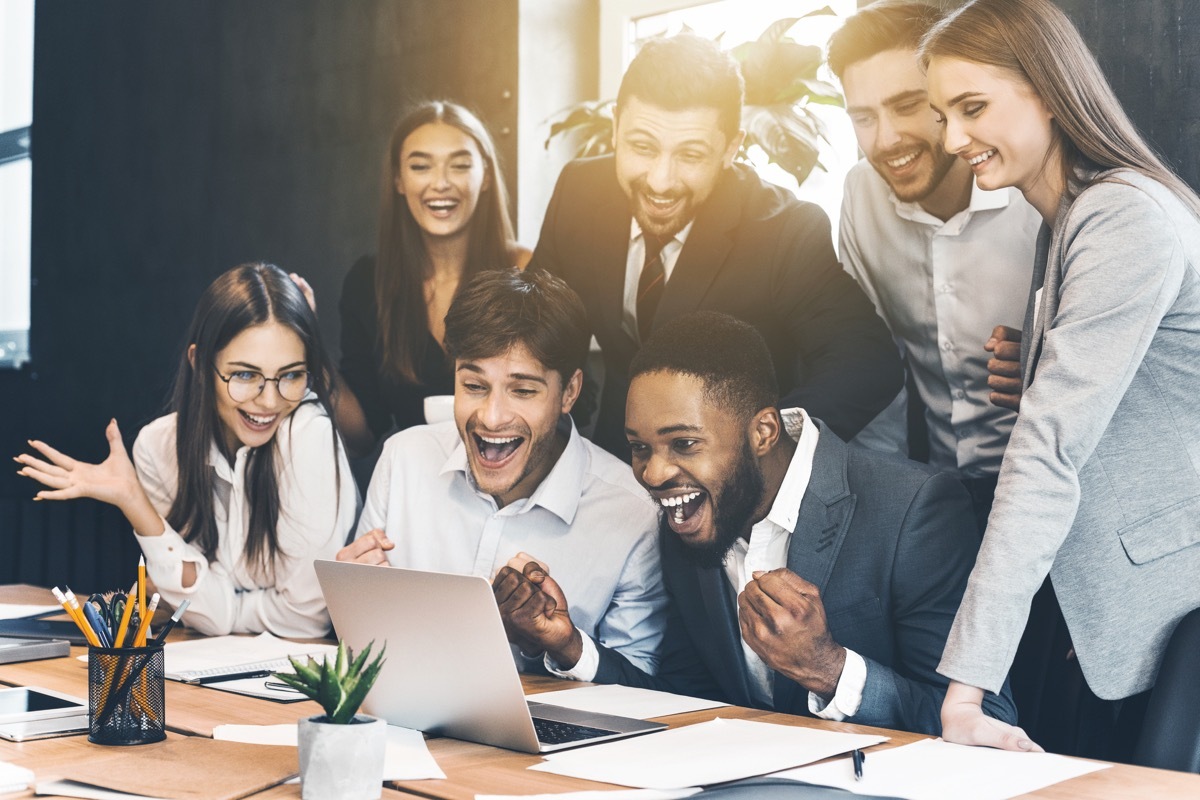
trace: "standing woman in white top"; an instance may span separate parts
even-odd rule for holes
[[[36,440],[30,444],[46,459],[21,454],[21,473],[48,486],[36,498],[50,500],[89,497],[116,505],[130,522],[146,558],[149,577],[162,598],[174,606],[192,600],[182,621],[204,634],[271,632],[279,636],[316,637],[328,632],[329,620],[313,567],[314,558],[333,558],[352,528],[358,505],[357,491],[329,410],[329,365],[321,345],[315,318],[300,290],[278,266],[246,263],[223,274],[210,285],[198,303],[177,372],[169,413],[145,426],[136,440],[131,463],[115,420],[106,428],[111,454],[100,464],[81,463]]]
[[[1020,410],[1004,457],[983,543],[938,670],[951,680],[942,708],[944,739],[1015,749],[1037,749],[1022,732],[981,714],[983,690],[999,688],[1011,663],[1034,594],[1048,572],[1071,636],[1077,664],[1092,692],[1108,706],[1121,734],[1141,728],[1137,708],[1154,683],[1167,641],[1180,618],[1200,604],[1200,317],[1200,199],[1145,143],[1114,96],[1092,55],[1067,17],[1048,0],[973,0],[935,27],[923,41],[931,103],[944,121],[944,146],[970,164],[979,186],[988,189],[1016,186],[1043,217],[1023,333]]]

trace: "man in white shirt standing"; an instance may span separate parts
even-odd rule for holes
[[[657,676],[648,676],[611,652],[601,653],[595,679],[716,698],[736,704],[933,734],[940,732],[940,705],[948,682],[935,671],[977,550],[968,495],[953,476],[845,444],[825,425],[798,408],[777,411],[778,385],[765,341],[750,325],[707,310],[680,317],[658,328],[632,361],[625,427],[635,477],[659,501],[663,580],[672,602]],[[563,606],[571,595],[556,583],[557,565],[528,562],[521,565],[531,598],[549,595],[551,609]],[[1012,723],[1016,714],[1007,692],[985,698],[987,713]]]
[[[928,102],[925,76],[915,54],[920,40],[937,19],[938,11],[923,3],[882,0],[859,11],[831,38],[828,64],[841,81],[858,142],[865,156],[847,175],[839,235],[840,261],[872,300],[906,358],[913,383],[925,408],[931,466],[957,473],[971,493],[980,533],[984,530],[1001,461],[1015,417],[1015,401],[1000,374],[989,379],[989,350],[995,368],[1015,370],[1041,218],[1014,188],[986,192],[975,185],[969,164],[943,150],[941,126]],[[869,447],[908,454],[904,391],[895,402],[860,433],[856,441]]]
[[[534,557],[555,565],[555,577],[574,599],[554,617],[565,624],[565,634],[551,648],[521,636],[500,605],[521,668],[558,667],[549,650],[586,680],[595,674],[578,661],[586,639],[592,656],[613,650],[641,668],[654,673],[665,619],[666,597],[659,579],[656,507],[624,464],[579,435],[568,414],[579,394],[590,337],[581,300],[564,282],[541,271],[481,272],[459,291],[446,317],[445,346],[455,365],[454,422],[414,427],[397,433],[386,442],[368,491],[356,539],[338,554],[339,560],[493,577],[512,557]]]

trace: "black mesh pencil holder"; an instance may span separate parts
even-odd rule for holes
[[[135,648],[105,648],[89,647],[88,660],[89,684],[89,742],[105,745],[133,745],[157,742],[165,739],[164,656],[163,644]]]

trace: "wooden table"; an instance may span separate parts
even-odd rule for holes
[[[542,760],[537,756],[446,738],[429,739],[429,749],[447,776],[446,780],[400,781],[383,794],[389,798],[421,797],[451,800],[472,800],[477,793],[516,795],[617,788],[609,785],[527,770]],[[212,728],[220,724],[285,724],[319,711],[315,702],[283,704],[167,681],[167,726],[173,735],[211,736]],[[1200,799],[1200,775],[1121,765],[1116,766],[1058,784],[1022,797],[1044,800],[1118,800],[1124,798]],[[724,707],[660,719],[673,727],[724,717],[858,733],[876,733],[892,737],[881,749],[928,738],[917,734],[805,718],[746,708]],[[72,657],[0,666],[0,685],[36,685],[86,697],[86,665]],[[0,759],[12,760],[35,769],[46,769],[60,760],[74,758],[94,747],[83,736],[34,742],[18,745],[0,741]],[[29,586],[0,587],[0,603],[46,603],[47,591]],[[564,688],[564,682],[552,678],[523,676],[527,694]],[[298,786],[288,784],[260,794],[256,798],[299,797]],[[72,648],[72,656],[85,652],[84,648]]]

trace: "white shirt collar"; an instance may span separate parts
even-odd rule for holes
[[[582,439],[569,415],[563,415],[558,424],[558,433],[569,433],[567,444],[552,469],[528,498],[519,504],[517,513],[522,513],[535,506],[540,506],[553,513],[569,525],[573,522],[579,504],[584,477],[588,467],[589,457]],[[439,473],[458,472],[475,493],[482,495],[470,472],[465,445],[460,438]]]
[[[797,441],[797,446],[769,513],[766,519],[790,533],[794,532],[797,523],[800,506],[810,481],[815,453],[820,431],[801,407],[780,410],[787,435]]]
[[[673,236],[673,240],[678,242],[682,246],[686,241],[695,222],[694,218]],[[643,236],[643,232],[636,218],[631,218],[630,233],[630,242],[631,244]]]
[[[961,217],[961,222],[957,223],[961,229],[972,214],[981,211],[1002,209],[1008,206],[1011,200],[1010,189],[984,190],[972,179],[972,192],[967,208],[959,212],[944,222],[923,209],[917,201],[900,201],[889,187],[888,193],[898,215],[903,219],[941,226],[949,226]]]

